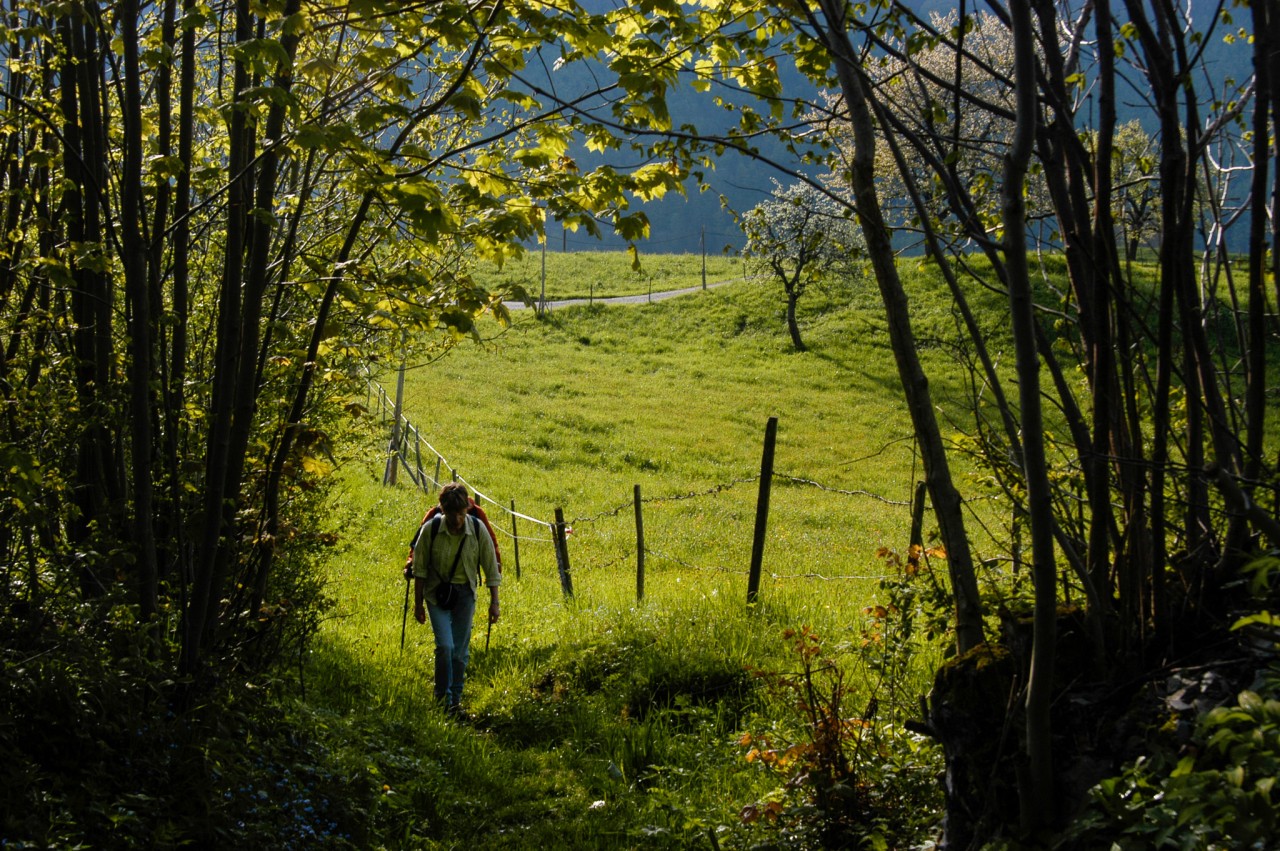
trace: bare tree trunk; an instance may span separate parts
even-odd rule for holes
[[[281,486],[285,464],[292,449],[305,406],[305,398],[295,414],[291,413],[278,436],[268,460],[264,490],[264,517],[256,538],[260,542],[256,556],[247,611],[256,612],[261,608],[273,566],[280,525]],[[308,156],[305,167],[295,165],[295,193],[298,200],[282,247],[277,282],[276,296],[268,326],[275,321],[283,291],[278,283],[287,280],[294,260],[297,232],[312,199],[317,178],[315,171],[317,155],[313,150]],[[270,335],[269,331],[264,337],[262,354],[259,359],[259,369],[263,368]],[[365,222],[362,214],[353,225],[357,231]]]
[[[1258,478],[1262,467],[1266,405],[1266,312],[1267,212],[1270,157],[1272,153],[1270,111],[1276,108],[1274,86],[1278,83],[1271,78],[1271,51],[1278,47],[1271,40],[1272,19],[1280,17],[1273,5],[1255,2],[1252,6],[1254,40],[1255,104],[1253,119],[1253,171],[1250,195],[1251,216],[1248,249],[1249,260],[1248,355],[1246,402],[1246,453],[1244,471],[1246,493],[1252,495],[1254,481]],[[1280,223],[1271,220],[1273,258],[1280,246],[1274,237],[1280,230]]]
[[[799,291],[794,287],[788,289],[787,296],[786,322],[789,334],[795,350],[801,352],[808,350],[801,337],[797,316],[797,306],[799,298]]]
[[[137,22],[139,11],[137,0],[122,0],[118,6],[124,56],[123,159],[120,202],[121,243],[128,317],[131,456],[133,504],[133,527],[137,594],[142,622],[147,624],[158,609],[158,574],[153,522],[153,495],[152,462],[154,457],[151,384],[153,370],[151,294],[146,267],[147,249],[140,228],[142,179],[142,152],[143,140]]]
[[[1189,478],[1186,514],[1188,548],[1197,578],[1213,583],[1214,579],[1200,566],[1213,563],[1219,544],[1211,517],[1208,482],[1202,473],[1206,447],[1212,448],[1216,463],[1236,476],[1240,469],[1240,448],[1230,429],[1202,321],[1194,274],[1194,217],[1195,173],[1193,152],[1201,145],[1197,103],[1189,96],[1180,104],[1184,91],[1181,81],[1186,62],[1184,36],[1177,28],[1178,23],[1160,6],[1150,12],[1136,0],[1126,0],[1125,4],[1149,71],[1160,129],[1161,157],[1160,170],[1163,224],[1160,266],[1163,285],[1170,288],[1174,299],[1175,319],[1182,338],[1182,362],[1187,401],[1186,462],[1193,472]],[[1185,120],[1179,118],[1180,108],[1186,112]]]
[[[263,543],[259,553],[258,577],[255,583],[255,599],[260,599],[274,560],[274,540],[279,531],[280,494],[284,468],[300,431],[313,383],[320,344],[324,338],[324,328],[343,279],[343,271],[355,248],[357,235],[365,223],[374,198],[373,193],[366,193],[348,230],[346,239],[334,262],[334,272],[322,297],[299,381],[281,439],[270,457],[264,498],[266,515],[266,534],[259,536]]]
[[[1045,450],[1034,307],[1027,259],[1024,185],[1032,153],[1037,119],[1036,47],[1029,9],[1025,3],[1010,4],[1013,39],[1017,111],[1015,136],[1006,157],[1002,197],[1011,322],[1016,350],[1028,515],[1031,539],[1034,606],[1032,654],[1026,692],[1026,749],[1029,766],[1029,788],[1023,790],[1022,811],[1025,830],[1032,831],[1054,823],[1057,798],[1054,788],[1050,710],[1052,699],[1056,636],[1056,578],[1053,541],[1053,512]]]
[[[282,138],[287,108],[278,97],[267,112],[262,135],[265,148],[258,156],[251,214],[248,220],[249,252],[243,284],[241,328],[235,385],[228,471],[228,483],[238,492],[244,477],[244,465],[256,412],[259,387],[258,353],[261,323],[267,289],[271,280],[269,268],[275,225],[274,210],[281,155],[278,141]],[[283,55],[272,85],[287,94],[293,82],[293,61],[298,42],[297,31],[287,29],[280,41]],[[283,13],[286,20],[297,13],[301,0],[288,0]],[[248,612],[249,617],[257,617],[257,612]],[[224,560],[228,562],[232,556],[229,552]]]
[[[923,459],[927,483],[946,551],[956,609],[957,648],[962,654],[984,642],[981,604],[971,551],[964,527],[962,502],[951,475],[944,444],[925,375],[917,354],[906,298],[895,264],[895,257],[875,187],[875,128],[864,85],[857,66],[857,56],[847,36],[846,7],[833,0],[821,0],[819,6],[826,22],[819,32],[835,62],[842,95],[849,110],[855,143],[851,181],[856,205],[888,321],[890,340]]]
[[[165,273],[166,253],[169,243],[166,237],[173,199],[168,174],[152,178],[150,185],[154,198],[147,232],[143,235],[147,242],[147,283],[150,295],[155,337],[153,353],[154,365],[159,381],[152,404],[157,414],[158,443],[154,463],[156,482],[154,526],[157,550],[157,569],[161,580],[174,560],[176,552],[174,544],[178,532],[174,498],[181,492],[174,488],[177,446],[172,439],[178,428],[172,421],[171,360],[169,356],[170,333],[162,319],[165,315]],[[169,55],[157,68],[154,90],[158,115],[156,121],[156,150],[159,158],[173,157],[174,95],[174,70],[180,54],[175,43],[176,31],[177,0],[163,0],[161,12],[161,43]]]
[[[234,72],[234,93],[228,132],[229,146],[226,229],[209,420],[205,491],[195,568],[184,627],[182,669],[185,674],[195,674],[216,618],[227,569],[228,544],[239,496],[239,480],[232,454],[232,436],[244,329],[241,307],[248,210],[252,200],[252,163],[255,130],[240,99],[251,81],[245,63],[237,60]],[[235,42],[241,44],[255,37],[249,0],[237,0],[235,15]]]
[[[73,283],[71,302],[79,410],[85,424],[84,435],[76,449],[79,456],[74,497],[80,512],[71,525],[71,539],[79,544],[87,541],[93,527],[108,535],[119,529],[119,506],[123,488],[112,425],[116,421],[110,402],[114,346],[112,337],[113,291],[106,273],[68,257]],[[79,7],[59,23],[64,47],[75,72],[62,74],[64,160],[69,177],[63,197],[67,226],[67,242],[90,252],[106,249],[98,196],[106,189],[106,134],[101,107],[101,62],[98,50],[97,21],[91,17],[92,7]],[[93,572],[94,564],[85,563],[81,583],[85,593],[99,593],[105,589],[105,578]]]
[[[1280,104],[1280,13],[1271,4],[1255,3],[1251,7],[1261,27],[1255,24],[1255,35],[1265,29],[1264,38],[1268,48],[1265,54],[1260,46],[1255,45],[1255,61],[1266,68],[1266,76],[1268,80],[1269,98],[1265,106],[1260,101],[1256,108],[1270,115],[1272,146],[1268,153],[1280,159]],[[1272,183],[1272,190],[1270,194],[1270,245],[1271,275],[1275,289],[1273,306],[1280,307],[1280,164],[1278,164]],[[1265,215],[1262,199],[1254,198],[1254,215]]]
[[[1120,390],[1115,368],[1114,309],[1112,291],[1120,291],[1113,216],[1112,170],[1116,119],[1114,50],[1099,50],[1099,69],[1097,134],[1091,179],[1093,209],[1091,257],[1095,270],[1089,280],[1094,289],[1090,297],[1091,315],[1086,318],[1090,344],[1087,359],[1093,403],[1092,438],[1082,462],[1091,469],[1087,480],[1091,525],[1087,559],[1092,577],[1105,578],[1111,566],[1113,525],[1111,459],[1124,457],[1125,432],[1121,418]],[[1141,584],[1135,585],[1133,565],[1120,563],[1118,567],[1121,608],[1126,618],[1141,625]],[[1097,0],[1094,14],[1098,44],[1113,44],[1110,0]]]
[[[1120,428],[1119,386],[1115,372],[1111,294],[1113,265],[1107,261],[1109,250],[1102,244],[1112,239],[1106,193],[1099,197],[1098,183],[1110,184],[1110,158],[1106,151],[1093,159],[1079,140],[1068,90],[1066,61],[1056,48],[1061,29],[1054,3],[1040,0],[1034,4],[1043,49],[1044,72],[1043,91],[1050,108],[1040,141],[1046,184],[1063,234],[1069,277],[1079,310],[1078,327],[1087,370],[1091,420],[1086,428],[1073,431],[1073,441],[1081,462],[1088,508],[1084,583],[1092,590],[1087,614],[1099,664],[1108,658],[1104,645],[1104,621],[1113,607],[1110,589],[1112,538],[1117,527],[1112,504],[1110,467]],[[1109,149],[1114,126],[1113,87],[1108,89],[1107,76],[1111,66],[1103,60],[1100,75],[1100,124],[1111,124],[1099,134],[1098,147]],[[1072,32],[1082,32],[1086,21],[1075,22]]]
[[[181,64],[178,101],[178,159],[184,165],[177,176],[174,194],[174,220],[171,244],[172,269],[170,275],[171,310],[173,315],[172,332],[168,355],[169,378],[164,399],[165,411],[165,452],[170,488],[169,526],[172,531],[174,559],[178,567],[179,602],[182,611],[187,612],[189,586],[192,576],[192,569],[187,518],[188,499],[181,474],[181,463],[185,436],[182,429],[185,418],[188,342],[188,328],[190,319],[189,280],[191,186],[194,139],[196,48],[195,28],[183,27],[181,42]],[[183,0],[184,14],[190,14],[197,0]]]

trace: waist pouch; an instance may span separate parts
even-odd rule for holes
[[[457,604],[461,598],[464,589],[469,589],[469,583],[443,583],[436,588],[435,594],[437,607],[447,610],[452,610]]]

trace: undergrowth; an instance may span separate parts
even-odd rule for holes
[[[280,711],[293,703],[280,682],[262,675],[194,695],[189,684],[166,678],[174,660],[161,653],[123,646],[139,638],[128,605],[96,600],[99,616],[66,612],[85,627],[74,629],[49,628],[42,632],[43,649],[5,623],[5,667],[0,686],[0,755],[6,769],[0,776],[0,841],[4,848],[177,848],[201,837],[219,847],[266,848],[353,847],[369,796],[349,781],[355,769],[330,753],[314,726]]]
[[[1254,561],[1247,570],[1253,610],[1236,619],[1231,631],[1242,637],[1244,647],[1262,661],[1251,682],[1231,699],[1194,717],[1192,734],[1183,741],[1168,737],[1125,766],[1119,775],[1105,779],[1092,788],[1085,808],[1056,846],[1071,851],[1161,849],[1196,851],[1224,848],[1273,849],[1280,840],[1280,819],[1277,815],[1277,779],[1280,775],[1280,618],[1273,613],[1280,602],[1280,558],[1273,552]]]

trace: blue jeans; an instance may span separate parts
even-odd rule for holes
[[[451,611],[427,602],[427,610],[435,641],[434,695],[437,700],[442,702],[447,698],[450,705],[460,705],[466,669],[469,658],[470,639],[476,604],[476,595],[469,585],[465,583],[457,586],[459,600]]]

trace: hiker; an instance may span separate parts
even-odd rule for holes
[[[439,496],[440,516],[429,520],[420,531],[413,552],[415,619],[425,624],[429,615],[435,642],[434,696],[453,717],[462,715],[461,702],[478,586],[483,572],[484,585],[489,589],[488,619],[490,624],[498,622],[500,613],[498,587],[501,581],[493,541],[484,524],[468,515],[469,499],[464,485],[453,483],[443,486]]]
[[[502,574],[502,559],[495,531],[486,513],[474,498],[468,495],[468,513],[482,522],[486,528],[494,545],[494,550],[498,573]],[[406,579],[411,579],[413,575],[413,550],[419,537],[416,533],[410,545],[404,569],[404,575]],[[429,520],[440,514],[440,508],[438,504],[432,506],[423,517],[419,526],[419,534]]]

